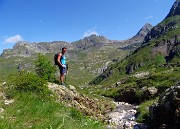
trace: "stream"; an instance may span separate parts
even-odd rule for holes
[[[108,128],[111,129],[147,129],[147,127],[143,124],[137,123],[136,120],[135,114],[136,116],[138,106],[133,105],[123,102],[114,102],[116,106],[116,108],[112,111],[107,114],[107,116],[109,116],[110,120],[109,118],[109,123]]]

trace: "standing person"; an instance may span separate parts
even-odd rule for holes
[[[67,67],[65,54],[67,50],[67,48],[63,47],[61,53],[60,52],[57,59],[59,70],[60,68],[60,79],[61,85],[65,86],[64,82],[65,78],[65,74],[67,70]]]

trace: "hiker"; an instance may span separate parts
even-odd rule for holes
[[[60,79],[61,85],[65,86],[64,82],[65,78],[65,75],[67,71],[67,67],[65,54],[67,50],[67,48],[63,47],[62,50],[62,52],[58,54],[57,60],[59,69],[60,71]]]

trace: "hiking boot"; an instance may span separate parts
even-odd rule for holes
[[[65,86],[65,83],[62,82],[61,85],[64,86]]]

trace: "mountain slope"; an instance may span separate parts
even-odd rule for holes
[[[140,48],[133,52],[133,54],[116,64],[109,67],[109,69],[107,70],[92,82],[94,84],[99,84],[104,82],[104,81],[108,82],[112,82],[113,79],[115,83],[121,75],[129,74],[134,72],[135,71],[139,68],[149,69],[150,66],[152,68],[157,67],[171,63],[174,63],[175,66],[179,66],[180,62],[180,44],[179,46],[180,40],[180,11],[179,14],[175,13],[172,17],[169,17],[164,20],[152,29],[151,30],[147,35],[144,40],[144,42]],[[179,0],[174,3],[179,5]],[[173,10],[177,13],[179,11]],[[177,10],[179,9],[178,7]]]
[[[173,5],[169,13],[166,17],[167,18],[178,15],[180,14],[180,0],[176,0],[176,1]]]
[[[144,39],[149,32],[150,32],[153,27],[151,24],[147,23],[139,30],[139,31],[136,35],[129,39],[122,41],[122,45],[123,44],[125,45],[122,47],[120,47],[120,49],[127,50],[134,50],[141,46],[142,42],[143,44]]]
[[[149,32],[150,32],[153,27],[151,24],[147,23],[139,30],[139,31],[136,35],[129,39],[123,42],[127,43],[125,44],[131,44],[129,45],[134,44],[140,43],[141,44],[144,40],[144,39]]]

